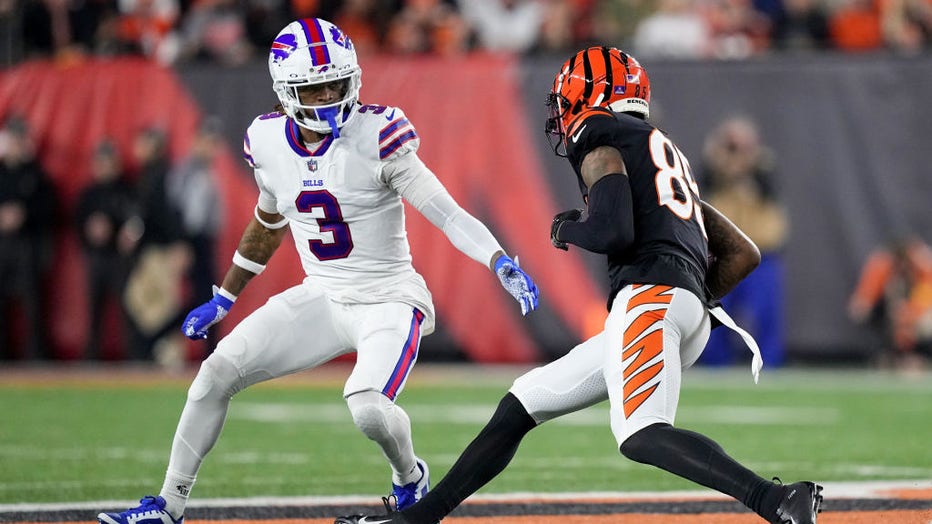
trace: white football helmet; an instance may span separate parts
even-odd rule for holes
[[[361,85],[361,72],[353,45],[349,37],[333,24],[325,20],[317,18],[306,18],[291,22],[276,37],[271,46],[269,58],[269,68],[273,83],[273,88],[287,115],[300,126],[319,133],[333,133],[335,138],[339,138],[339,129],[354,116]],[[300,88],[342,80],[341,91],[343,95],[341,100],[327,105],[309,105],[302,103],[299,93]]]

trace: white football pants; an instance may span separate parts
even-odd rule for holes
[[[344,398],[362,392],[375,392],[392,401],[400,394],[418,355],[423,314],[410,305],[398,302],[379,304],[344,304],[331,301],[321,291],[302,283],[274,296],[246,318],[221,340],[213,354],[205,360],[191,385],[175,436],[168,468],[169,474],[194,479],[204,457],[218,440],[231,398],[236,393],[253,384],[314,367],[353,350],[357,351],[357,361],[344,387]],[[407,417],[393,402],[368,401],[362,407],[374,406],[385,413],[385,431],[394,434],[385,436],[384,440],[392,442],[382,446],[397,472],[413,469],[415,462]],[[373,441],[383,437],[369,430],[369,420],[361,428]]]
[[[539,423],[591,406],[608,398],[610,402],[610,425],[619,447],[631,434],[649,425],[660,422],[673,425],[678,403],[682,371],[695,363],[705,346],[710,332],[710,319],[705,305],[692,293],[684,289],[660,285],[628,285],[616,296],[602,332],[583,342],[559,359],[535,369],[516,379],[510,390],[521,402],[530,415]]]

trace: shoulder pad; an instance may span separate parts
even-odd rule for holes
[[[606,108],[596,107],[594,108],[588,108],[575,117],[571,122],[566,132],[568,135],[572,135],[579,127],[583,122],[592,117],[598,116],[602,116],[614,118],[614,113]]]
[[[257,140],[262,141],[263,133],[267,132],[270,126],[279,126],[283,125],[284,121],[279,119],[287,118],[285,114],[278,111],[272,112],[260,115],[254,118],[244,133],[243,154],[244,159],[250,167],[257,168],[258,164],[253,153],[253,143]]]
[[[396,107],[376,106],[363,106],[358,110],[362,113],[366,113],[368,109],[372,114],[371,118],[376,120],[378,128],[379,158],[385,160],[402,155],[409,152],[416,151],[419,145],[419,136],[413,125],[402,110]]]

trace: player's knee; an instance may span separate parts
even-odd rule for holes
[[[398,409],[394,404],[380,393],[375,391],[363,391],[349,396],[346,400],[355,424],[364,435],[373,440],[382,440],[389,432],[389,423],[388,418],[392,409]]]
[[[633,461],[641,463],[652,464],[654,457],[654,453],[657,448],[655,439],[660,438],[660,434],[664,432],[671,425],[664,423],[657,423],[646,427],[629,436],[620,446],[620,451],[624,456]]]
[[[537,422],[534,419],[528,412],[520,400],[513,393],[508,392],[501,400],[496,410],[486,426],[501,433],[517,434],[522,436],[537,426]]]
[[[197,401],[208,397],[229,398],[242,389],[244,382],[237,369],[229,360],[215,353],[203,362],[198,373],[188,391],[188,400]]]

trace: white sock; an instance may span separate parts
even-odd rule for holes
[[[420,480],[422,474],[418,466],[416,461],[414,465],[405,475],[393,475],[393,482],[401,486]]]
[[[166,503],[165,509],[173,518],[178,519],[183,515],[190,492],[197,478],[169,471],[168,470],[160,495],[165,499]]]

